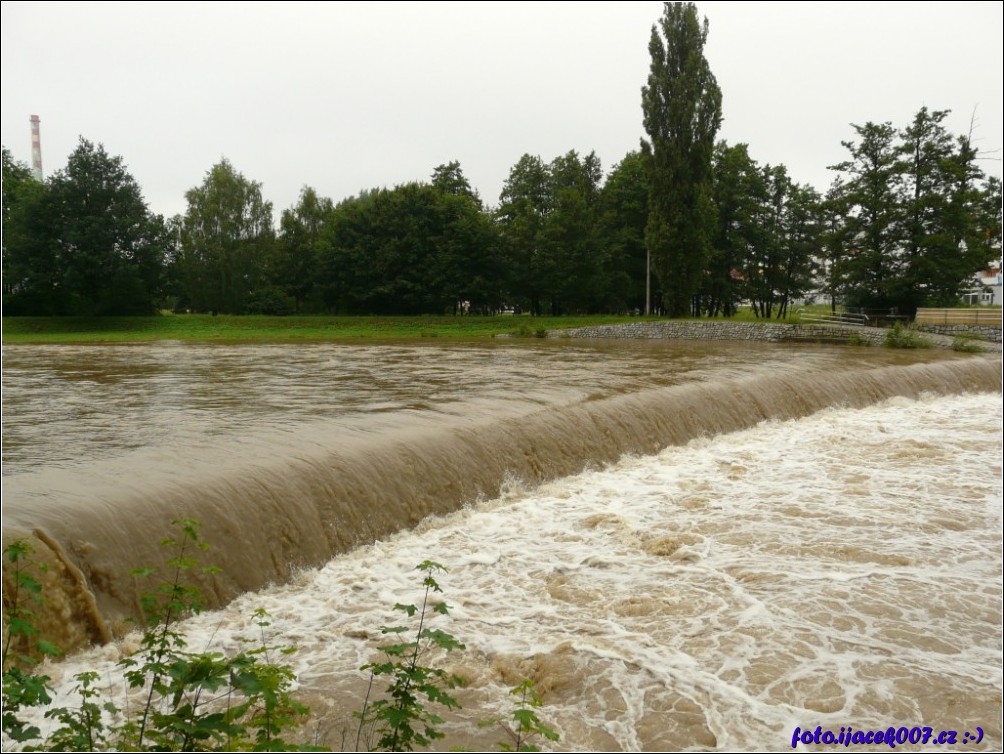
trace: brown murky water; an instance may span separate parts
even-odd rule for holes
[[[408,569],[428,556],[447,562],[456,631],[470,649],[454,668],[469,681],[464,707],[490,709],[521,676],[534,675],[568,749],[790,748],[793,727],[980,726],[1000,743],[1000,398],[935,398],[928,395],[1000,390],[1000,361],[881,351],[729,344],[543,343],[482,346],[131,346],[4,349],[4,536],[34,532],[50,550],[69,619],[64,640],[108,637],[136,603],[126,569],[152,561],[168,520],[183,514],[200,518],[226,576],[208,585],[218,605],[241,598],[190,630],[225,645],[247,630],[251,605],[265,604],[300,653],[301,682],[329,736],[335,736],[363,681],[355,669],[370,658],[387,610],[414,586]],[[454,720],[451,745],[481,746],[493,743],[462,717]],[[113,660],[124,649],[113,644],[80,661]],[[864,409],[827,412],[786,424],[759,422],[802,417],[834,405]],[[291,584],[259,594],[243,594],[275,580]],[[615,466],[574,476],[589,464],[615,462]]]

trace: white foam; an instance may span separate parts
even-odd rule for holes
[[[189,621],[190,646],[232,647],[255,627],[249,617],[258,606],[268,610],[283,642],[300,647],[292,658],[303,692],[327,697],[361,683],[360,665],[373,658],[381,626],[401,622],[392,605],[420,599],[418,562],[433,558],[451,569],[440,578],[452,616],[434,621],[466,643],[468,651],[448,661],[473,683],[461,696],[469,717],[455,722],[447,745],[483,745],[472,722],[508,708],[506,667],[535,673],[547,703],[541,715],[562,732],[561,748],[788,749],[794,726],[867,729],[906,725],[962,730],[985,729],[984,750],[1001,747],[1001,397],[980,395],[912,401],[897,399],[863,410],[828,410],[800,421],[766,423],[753,429],[618,463],[526,491],[514,485],[503,500],[487,501],[343,556],[285,586],[243,596],[227,608]],[[101,647],[50,669],[65,690],[73,673],[97,664],[109,675],[116,650]]]

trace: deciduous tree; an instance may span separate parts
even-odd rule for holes
[[[524,155],[511,170],[500,197],[500,205],[496,212],[507,262],[510,301],[526,308],[533,314],[597,311],[607,299],[607,257],[600,233],[602,167],[594,151],[582,158],[573,150],[546,164],[538,156]]]
[[[548,167],[549,192],[553,198],[553,211],[546,217],[541,238],[552,274],[547,294],[551,314],[555,316],[573,312],[584,313],[598,310],[604,298],[604,280],[605,256],[600,242],[598,226],[600,187],[602,171],[599,159],[594,151],[582,158],[573,150],[554,159]]]
[[[553,276],[553,267],[544,247],[543,232],[546,218],[554,209],[553,197],[550,191],[548,169],[539,156],[524,154],[512,169],[504,184],[496,214],[499,222],[508,276],[508,290],[513,299],[524,302],[531,314],[538,315],[543,312],[543,302]]]
[[[305,186],[301,191],[297,204],[293,207],[283,211],[280,222],[281,235],[276,245],[269,272],[270,281],[294,302],[294,307],[297,312],[312,298],[317,282],[321,243],[326,226],[331,220],[334,209],[331,199],[318,196],[313,188]]]
[[[437,314],[461,311],[460,302],[469,302],[470,310],[488,310],[497,306],[499,297],[496,235],[489,217],[483,213],[475,199],[461,192],[454,194],[426,184],[410,183],[388,190],[383,188],[343,202],[335,209],[323,236],[322,251],[326,304],[337,311],[350,314]]]
[[[709,316],[734,315],[744,294],[744,271],[749,253],[764,244],[765,229],[759,219],[760,209],[766,200],[766,188],[761,170],[749,154],[747,144],[729,145],[721,141],[716,147],[713,163],[713,195],[716,208],[716,228],[707,265],[707,272],[699,290],[700,307],[703,314]]]
[[[756,214],[758,226],[753,232],[754,243],[749,246],[744,261],[742,290],[750,302],[756,316],[766,318],[773,316],[784,317],[792,299],[802,295],[811,285],[813,277],[813,255],[817,251],[820,228],[820,199],[812,188],[792,183],[784,165],[767,166],[761,169],[761,181],[758,187],[762,201]]]
[[[646,269],[645,229],[648,218],[648,188],[641,153],[636,151],[628,154],[611,171],[601,191],[601,236],[606,247],[606,305],[613,311],[636,309],[641,312],[645,306],[646,291],[645,287]]]
[[[149,211],[136,180],[129,174],[121,157],[109,155],[104,148],[82,138],[63,169],[53,175],[44,188],[32,179],[24,180],[23,172],[9,164],[5,153],[4,177],[5,265],[5,289],[11,296],[9,313],[101,315],[150,313],[154,308],[163,283],[166,232],[162,218]]]
[[[186,194],[188,206],[183,223],[180,262],[183,283],[191,306],[194,310],[227,313],[242,313],[247,310],[253,293],[264,285],[265,260],[274,241],[272,218],[272,204],[262,199],[261,184],[247,179],[232,166],[228,160],[224,159],[208,172],[201,186],[189,190]]]
[[[71,310],[80,313],[107,314],[150,313],[160,289],[166,242],[163,218],[149,212],[137,181],[127,172],[122,157],[111,157],[103,148],[82,138],[77,148],[70,156],[65,169],[56,173],[49,181],[49,191],[54,210],[64,287],[71,301]]]
[[[56,259],[56,248],[51,219],[48,214],[51,209],[45,185],[34,179],[28,166],[15,160],[7,149],[3,147],[2,201],[3,205],[2,248],[3,307],[5,315],[35,314],[50,315],[58,312],[59,270]]]
[[[473,189],[463,172],[459,161],[452,161],[448,163],[440,165],[435,168],[432,177],[432,186],[440,192],[458,196],[465,196],[473,200],[480,206],[481,202],[477,194]]]
[[[949,111],[931,111],[922,107],[908,127],[897,131],[891,123],[854,125],[858,140],[843,142],[851,158],[831,168],[841,173],[839,181],[831,191],[829,203],[838,217],[830,236],[834,251],[833,278],[847,304],[876,308],[896,308],[909,315],[920,305],[950,305],[958,301],[960,293],[971,277],[999,253],[999,209],[988,212],[995,190],[993,182],[987,182],[976,162],[977,156],[969,135],[954,137],[942,125]]]

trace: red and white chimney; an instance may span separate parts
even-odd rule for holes
[[[40,139],[40,119],[38,115],[31,115],[30,118],[32,138],[32,171],[35,179],[41,182],[43,178]]]

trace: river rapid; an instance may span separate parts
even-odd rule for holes
[[[212,558],[232,573],[206,586],[221,608],[189,621],[191,647],[233,648],[254,631],[253,610],[267,608],[279,643],[293,644],[301,693],[316,712],[308,734],[341,749],[367,682],[359,666],[374,659],[382,625],[400,622],[390,607],[420,598],[415,564],[433,558],[451,569],[440,579],[452,611],[436,620],[468,647],[439,660],[466,681],[444,746],[492,747],[502,734],[476,721],[509,711],[506,689],[530,676],[544,696],[543,716],[562,734],[556,749],[790,749],[794,729],[956,729],[959,736],[983,728],[982,751],[1001,746],[1001,429],[999,359],[754,344],[558,343],[484,346],[119,346],[4,349],[4,534],[32,532],[53,551],[80,636],[107,638],[121,633],[136,591],[119,572],[150,562],[172,516],[203,519]],[[47,672],[68,691],[73,673],[96,665],[106,673],[136,642],[128,636],[52,666]]]

